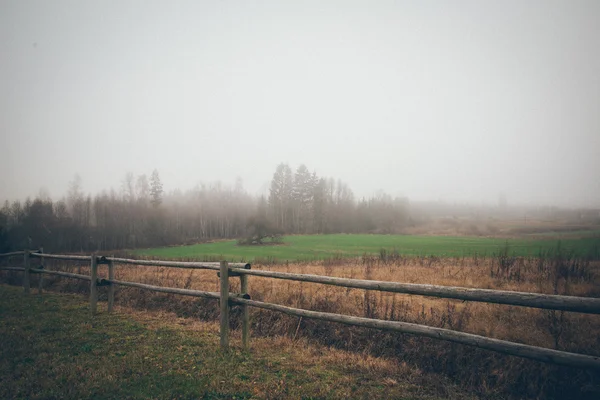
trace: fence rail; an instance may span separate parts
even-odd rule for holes
[[[83,280],[90,281],[91,281],[91,277],[87,275],[72,273],[65,272],[61,271],[54,271],[42,269],[39,269],[31,268],[29,273],[44,274],[66,277]]]
[[[220,271],[220,262],[182,262],[172,261],[150,260],[140,260],[120,258],[106,257],[106,260],[122,264],[128,264],[150,266],[157,266],[181,268],[194,269],[206,269]],[[251,265],[248,263],[228,263],[229,267],[250,269]]]
[[[243,270],[236,273],[247,275],[316,283],[352,288],[418,295],[442,298],[448,298],[461,300],[501,304],[521,306],[536,308],[578,312],[594,314],[600,314],[600,298],[590,298],[570,296],[550,295],[535,293],[482,289],[422,284],[400,283],[396,282],[352,279],[308,274],[299,274],[269,271],[251,270]]]
[[[17,252],[2,253],[0,254],[0,258],[15,256],[23,255],[24,253],[24,251],[15,251]]]
[[[92,257],[93,256],[89,256],[67,255],[60,255],[48,254],[44,254],[37,252],[31,252],[29,257],[35,257],[51,259],[65,260],[82,261],[90,261]]]
[[[600,368],[600,357],[571,353],[511,342],[447,329],[432,327],[406,322],[380,320],[329,313],[312,311],[246,299],[237,299],[231,299],[231,302],[284,313],[290,315],[339,323],[350,325],[411,334],[449,341],[512,355],[565,366],[591,368]]]
[[[453,342],[549,363],[574,367],[600,369],[600,357],[555,350],[506,341],[457,331],[398,321],[390,321],[306,310],[253,300],[248,292],[248,276],[255,276],[324,284],[350,288],[482,302],[594,314],[600,314],[600,298],[548,295],[535,293],[404,283],[340,278],[327,276],[255,270],[248,263],[206,262],[185,262],[154,260],[139,260],[111,257],[46,254],[41,250],[37,252],[24,251],[0,254],[0,258],[23,256],[24,267],[0,266],[0,270],[24,272],[23,285],[26,294],[30,289],[30,274],[39,274],[38,289],[41,294],[41,277],[46,274],[90,281],[90,312],[93,316],[97,312],[98,286],[109,286],[108,311],[112,311],[114,300],[114,287],[119,285],[166,293],[220,300],[220,340],[222,349],[229,347],[229,311],[232,304],[242,305],[242,342],[245,349],[249,346],[249,307],[260,308],[296,316],[382,330],[405,333]],[[220,281],[220,292],[213,292],[165,287],[133,282],[114,280],[114,264],[125,264],[193,269],[216,270]],[[47,270],[43,267],[44,259],[86,261],[90,263],[90,275]],[[229,293],[229,277],[240,277],[240,293]],[[98,264],[108,264],[108,279],[98,279]],[[31,268],[30,257],[42,258],[40,268]]]

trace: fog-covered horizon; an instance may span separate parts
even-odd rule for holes
[[[523,208],[533,209],[542,207],[556,207],[568,209],[600,209],[600,204],[566,204],[538,201],[515,201],[502,192],[498,192],[495,198],[475,199],[447,198],[441,197],[435,198],[410,196],[401,191],[389,191],[382,189],[367,193],[356,192],[349,184],[349,188],[353,193],[355,202],[388,196],[392,199],[403,199],[415,204],[428,205],[468,206],[475,209],[480,207],[489,208],[503,207],[514,208]],[[16,201],[33,200],[37,198],[55,201],[67,199],[69,188],[78,180],[78,188],[82,194],[91,196],[116,194],[118,196],[128,196],[126,185],[127,174],[132,174],[134,187],[138,178],[143,174],[148,180],[152,171],[134,176],[130,171],[121,176],[113,185],[96,190],[89,190],[84,179],[77,173],[67,182],[63,192],[53,192],[45,185],[32,192],[20,197],[6,197],[0,198],[0,203],[7,201],[12,202]],[[269,198],[271,179],[265,180],[264,184],[257,190],[248,189],[243,180],[238,176],[232,181],[211,180],[203,181],[197,181],[194,185],[187,187],[174,187],[167,185],[163,185],[164,193],[168,196],[177,196],[195,192],[202,189],[220,188],[218,190],[235,190],[239,188],[244,192],[258,199],[262,197]],[[347,182],[334,177],[318,176],[327,180],[332,180],[336,183],[340,181],[345,184]]]
[[[191,189],[198,184],[219,181],[232,186],[239,177],[250,194],[266,194],[276,166],[283,161],[294,169],[302,163],[320,176],[344,180],[359,199],[381,191],[413,200],[495,204],[501,194],[512,204],[600,207],[600,1],[414,2],[366,2],[344,1],[315,2],[157,1],[22,1],[0,2],[0,137],[0,199],[23,199],[43,189],[55,199],[64,196],[75,174],[81,175],[84,192],[94,193],[119,187],[127,172],[150,175],[157,168],[166,191]]]

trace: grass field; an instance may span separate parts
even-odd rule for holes
[[[411,393],[390,391],[406,383],[403,373],[388,374],[391,366],[418,370],[427,387],[432,383],[443,397],[453,397],[444,391],[449,385],[433,383],[430,374],[442,375],[467,392],[476,393],[487,399],[600,399],[599,372],[565,368],[442,341],[287,316],[265,310],[251,309],[251,358],[235,348],[232,359],[218,356],[217,345],[218,303],[213,300],[153,292],[135,288],[117,287],[115,295],[119,320],[108,319],[103,311],[107,297],[107,287],[98,288],[102,313],[91,323],[83,300],[64,307],[49,304],[46,296],[21,296],[22,288],[8,295],[0,288],[0,335],[0,398],[57,397],[106,397],[113,389],[116,397],[148,397],[147,381],[162,382],[154,397],[230,398],[234,395],[267,398],[307,397],[332,398],[398,397],[419,398]],[[428,325],[531,345],[596,356],[600,355],[600,316],[360,290],[252,276],[248,288],[253,299],[302,309]],[[352,278],[591,297],[600,297],[600,262],[562,255],[554,257],[521,257],[510,261],[497,257],[378,257],[340,258],[326,262],[255,265],[257,269]],[[207,291],[220,290],[215,271],[127,265],[117,265],[114,279],[167,287]],[[89,293],[89,282],[45,275],[43,285],[46,291]],[[36,382],[37,387],[21,389],[23,382],[46,376],[48,370],[66,384],[76,382],[74,391],[53,394],[52,381]],[[145,310],[149,314],[166,312],[160,319],[160,327],[129,332],[127,318],[133,313],[137,321],[148,321],[147,314],[136,310]],[[89,274],[89,267],[72,262],[48,259],[44,261],[46,269]],[[180,350],[184,353],[183,364],[194,366],[186,355],[203,360],[201,372],[194,371],[190,379],[176,366]],[[72,358],[82,359],[81,382],[92,381],[91,390],[71,376]],[[239,344],[240,309],[232,308],[232,344]],[[0,281],[22,286],[21,272],[1,271]],[[146,357],[168,367],[178,377],[172,378],[152,364],[144,370]],[[196,337],[193,333],[180,331],[181,325],[203,328],[213,334]],[[234,381],[224,392],[217,379],[229,369]],[[192,347],[163,338],[176,337],[194,341]],[[230,279],[232,293],[241,291],[239,279]],[[420,375],[411,371],[408,381],[416,391],[414,377]],[[264,374],[249,374],[265,365],[270,366]],[[107,277],[107,267],[99,267],[100,278]],[[326,393],[317,391],[317,383],[327,386]],[[112,352],[127,354],[124,358],[111,357]],[[309,379],[295,376],[309,370]],[[32,286],[37,287],[40,275],[33,277]],[[168,393],[176,383],[181,392]],[[322,364],[325,353],[333,363]],[[339,382],[340,377],[351,375],[350,380]],[[235,360],[242,360],[243,366],[232,365]]]
[[[556,247],[558,241],[554,236],[547,239],[510,239],[479,237],[449,236],[370,235],[365,234],[334,234],[330,235],[306,235],[288,236],[284,238],[284,243],[280,245],[252,246],[239,246],[234,240],[183,246],[135,250],[136,255],[170,258],[215,259],[226,259],[230,261],[287,261],[306,261],[345,257],[356,257],[365,254],[379,254],[380,249],[395,250],[400,254],[410,256],[437,256],[441,257],[480,256],[490,256],[499,252],[508,244],[510,254],[521,256],[533,256]],[[561,245],[564,250],[571,251],[580,256],[597,255],[600,247],[600,237],[589,237],[585,238],[561,238]]]
[[[22,288],[0,285],[0,338],[0,399],[92,398],[97,399],[246,399],[281,398],[304,399],[351,398],[470,399],[477,398],[458,388],[443,377],[433,374],[424,374],[416,368],[382,359],[316,346],[308,346],[306,342],[286,339],[253,339],[253,349],[249,352],[233,349],[225,353],[219,349],[218,328],[216,324],[178,318],[171,314],[143,312],[118,307],[116,314],[108,314],[102,306],[101,313],[93,318],[89,316],[89,307],[83,296],[45,293],[41,296],[23,294]]]

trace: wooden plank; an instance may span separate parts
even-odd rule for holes
[[[214,262],[183,262],[173,261],[151,260],[141,260],[107,257],[107,260],[123,264],[130,264],[144,266],[159,266],[192,269],[199,269],[220,270],[220,263]],[[250,269],[251,265],[247,263],[229,263],[230,267]]]
[[[220,345],[223,350],[227,350],[229,345],[229,282],[228,273],[229,269],[226,261],[221,261],[220,266]]]
[[[216,262],[183,262],[173,261],[151,260],[139,260],[122,258],[108,257],[98,257],[98,262],[105,263],[112,261],[116,263],[127,264],[151,266],[158,266],[193,269],[201,269],[220,270],[220,263]],[[92,256],[66,255],[44,254],[31,253],[31,257],[41,257],[65,260],[78,260],[85,261],[89,260]],[[229,263],[229,267],[235,268],[250,269],[252,264],[247,263]],[[17,252],[13,253],[6,253],[6,255],[14,255],[23,254],[23,252]]]
[[[23,282],[24,292],[25,294],[29,294],[30,290],[30,252],[26,250],[24,253],[24,269]]]
[[[111,283],[108,290],[108,312],[111,313],[113,309],[114,305],[114,303],[115,285]],[[114,262],[109,260],[108,263],[108,278],[110,281],[114,281]]]
[[[99,279],[99,285],[101,286],[110,284],[119,285],[144,289],[159,292],[183,295],[195,297],[200,297],[216,299],[220,298],[219,292],[208,292],[195,290],[166,287],[144,284],[136,282],[122,281],[117,280]],[[245,294],[229,293],[229,298],[241,298],[250,299],[250,295]]]
[[[580,368],[600,369],[600,357],[566,352],[500,340],[467,333],[403,322],[372,319],[299,309],[252,300],[233,298],[231,302],[285,313],[285,314],[351,325],[412,334],[477,347],[502,353],[549,363]]]
[[[44,254],[43,255],[38,253],[37,253],[31,253],[31,257],[37,257],[39,258],[43,257],[49,259],[69,260],[80,261],[89,261],[91,258],[91,256],[66,255]]]
[[[246,305],[242,305],[242,347],[247,350],[249,347],[249,328],[250,324],[249,319],[249,307]],[[240,290],[242,294],[248,294],[248,276],[244,275],[240,275],[240,282],[241,286]]]
[[[97,311],[98,290],[97,285],[97,258],[93,255],[90,259],[90,314],[93,316]]]
[[[31,271],[32,273],[43,274],[53,275],[71,278],[89,281],[91,281],[91,277],[87,275],[78,274],[59,271],[46,270],[36,269],[32,269]]]
[[[189,296],[196,297],[200,297],[217,299],[221,298],[218,292],[208,292],[195,290],[174,288],[164,287],[145,284],[135,282],[131,282],[114,280],[110,280],[110,283],[123,286],[139,288],[159,292],[176,294]]]
[[[523,306],[537,308],[570,311],[593,314],[600,314],[600,298],[551,295],[535,293],[468,288],[422,284],[401,283],[397,282],[364,280],[343,278],[308,274],[299,274],[269,271],[240,269],[235,271],[239,274],[307,282],[319,283],[350,288],[354,288],[399,293],[472,301],[512,305]]]

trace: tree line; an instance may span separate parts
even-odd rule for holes
[[[408,200],[381,193],[370,198],[355,199],[352,190],[341,180],[319,177],[302,164],[294,172],[288,164],[279,164],[273,175],[268,196],[252,196],[244,190],[241,180],[230,186],[221,183],[203,184],[184,192],[178,189],[165,194],[158,171],[154,170],[150,176],[126,174],[119,190],[104,191],[93,196],[84,192],[81,178],[77,174],[70,183],[67,194],[59,200],[53,200],[42,192],[33,199],[29,198],[23,201],[5,202],[0,210],[0,252],[29,248],[44,247],[45,251],[57,252],[100,251],[194,243],[225,238],[237,238],[265,234],[357,233],[361,232],[394,233],[408,223]]]

